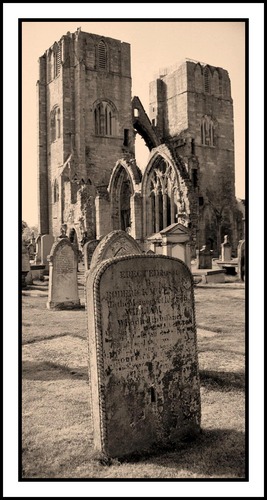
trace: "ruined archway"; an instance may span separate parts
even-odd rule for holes
[[[140,184],[142,176],[141,172],[137,166],[134,159],[128,160],[121,159],[117,162],[112,172],[108,189],[110,200],[111,210],[112,230],[125,230],[137,238],[136,223],[136,212],[138,200],[138,195],[140,192]]]
[[[189,221],[189,209],[188,190],[183,180],[167,146],[161,146],[153,150],[143,177],[142,187],[143,209],[143,236],[145,237],[158,232],[172,224],[177,223],[181,215],[185,216]]]

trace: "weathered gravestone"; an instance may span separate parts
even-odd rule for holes
[[[49,289],[47,307],[50,309],[66,309],[78,307],[80,306],[80,302],[78,292],[77,265],[77,260],[78,258],[76,249],[73,246],[68,238],[62,238],[54,244],[51,250],[51,254],[48,256],[49,266]]]
[[[28,250],[24,241],[22,241],[21,263],[21,273],[22,271],[21,282],[22,288],[26,288],[28,283],[27,282],[26,278],[30,271],[30,261],[29,254]]]
[[[109,233],[103,238],[101,240],[97,246],[92,256],[90,268],[92,269],[98,265],[104,260],[114,257],[125,255],[136,254],[141,254],[142,252],[137,242],[128,234],[122,230],[116,230]]]
[[[199,251],[198,258],[198,269],[211,269],[212,267],[212,259],[213,253],[211,249],[209,244],[205,244]]]
[[[41,262],[41,235],[39,234],[36,239],[36,247],[35,262],[36,264],[40,264]]]
[[[118,257],[103,262],[93,270],[88,271],[86,277],[88,330],[89,338],[89,375],[91,383],[91,400],[93,421],[95,450],[109,457],[121,457],[136,452],[149,451],[154,448],[172,445],[189,436],[194,437],[200,430],[200,392],[194,309],[193,280],[189,269],[182,261],[171,257],[145,254]]]
[[[88,270],[90,267],[93,253],[97,246],[99,242],[99,240],[93,239],[95,240],[90,240],[85,243],[83,248],[84,256],[84,266],[85,270]]]
[[[232,248],[227,235],[224,236],[224,241],[221,245],[221,260],[224,261],[230,261],[232,258]]]

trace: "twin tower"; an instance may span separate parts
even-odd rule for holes
[[[166,69],[150,84],[149,118],[138,97],[131,97],[131,82],[130,45],[115,39],[87,33],[78,30],[74,33],[68,33],[50,47],[39,59],[38,102],[38,136],[39,232],[57,237],[64,226],[70,239],[79,246],[84,234],[90,239],[98,239],[114,229],[126,230],[146,249],[148,237],[178,222],[187,227],[190,234],[192,254],[208,242],[217,256],[226,233],[235,249],[242,236],[242,214],[238,211],[235,195],[234,137],[233,106],[229,76],[226,70],[187,59],[178,66]],[[150,152],[146,168],[142,172],[135,161],[135,137],[137,133],[142,136]]]

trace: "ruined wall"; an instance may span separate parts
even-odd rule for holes
[[[191,182],[194,204],[192,211],[198,218],[198,229],[197,246],[205,245],[207,237],[212,236],[215,252],[219,251],[224,230],[228,232],[231,241],[236,247],[237,243],[237,236],[233,214],[235,210],[235,183],[233,103],[231,96],[231,88],[229,76],[226,70],[187,60],[177,68],[168,70],[160,77],[161,85],[158,80],[150,85],[150,118],[158,122],[158,132],[161,136],[161,140],[172,145],[176,153],[183,158]],[[195,203],[196,195],[199,199],[199,211]],[[208,210],[211,214],[205,213],[204,207]],[[197,168],[193,165],[197,162]]]

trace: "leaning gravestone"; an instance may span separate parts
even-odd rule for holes
[[[97,246],[92,256],[90,268],[92,269],[102,262],[102,261],[110,258],[124,255],[135,254],[141,254],[142,252],[137,242],[128,234],[122,230],[116,230],[109,233],[103,238],[101,240]]]
[[[104,261],[86,274],[88,331],[89,339],[89,375],[91,382],[91,401],[93,418],[95,450],[109,457],[121,457],[136,452],[149,451],[157,447],[163,447],[178,443],[183,438],[196,435],[200,430],[200,391],[194,308],[193,278],[188,268],[180,259],[165,256],[144,254],[123,256]]]
[[[48,309],[68,309],[78,307],[80,306],[80,302],[78,292],[77,265],[77,260],[78,258],[76,249],[73,246],[68,238],[62,238],[54,244],[51,250],[51,253],[48,257],[49,265],[49,289],[47,305]]]
[[[84,256],[84,266],[85,270],[88,270],[90,267],[93,253],[97,246],[99,242],[99,240],[93,239],[95,240],[90,240],[85,243],[83,248]]]

